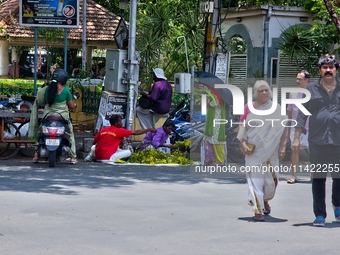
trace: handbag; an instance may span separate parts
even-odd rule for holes
[[[256,146],[253,144],[247,142],[246,144],[250,150],[249,153],[249,155],[252,155],[254,153]]]
[[[151,109],[152,105],[152,103],[147,97],[143,96],[142,95],[139,99],[139,103],[138,101],[139,106],[143,108],[144,109]]]

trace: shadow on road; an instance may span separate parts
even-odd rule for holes
[[[120,188],[142,182],[170,183],[177,183],[185,185],[206,182],[218,184],[245,184],[247,179],[238,176],[227,178],[214,179],[210,178],[192,178],[190,175],[190,168],[187,166],[149,166],[111,165],[100,163],[90,163],[80,162],[75,165],[70,165],[67,161],[59,162],[55,168],[49,168],[47,162],[42,162],[36,164],[26,161],[19,160],[15,161],[3,161],[0,171],[0,190],[5,191],[15,191],[47,193],[66,195],[78,195],[77,191],[75,187],[86,187],[91,189],[110,188]]]
[[[326,222],[325,226],[321,228],[338,228],[340,227],[340,223],[335,221],[333,221],[329,223]],[[300,223],[294,224],[291,226],[298,227],[306,227],[304,226],[310,227],[317,228],[310,222],[306,223]]]
[[[288,221],[286,220],[288,219],[283,219],[277,218],[270,216],[264,216],[265,220],[266,221],[261,222],[257,221],[254,221],[253,217],[239,217],[238,220],[247,221],[247,222],[262,223],[280,223]]]

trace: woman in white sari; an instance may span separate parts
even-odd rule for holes
[[[238,137],[241,143],[241,151],[246,155],[245,160],[245,165],[247,172],[248,194],[248,203],[252,206],[252,210],[255,214],[254,221],[264,221],[263,213],[266,215],[270,214],[271,208],[268,202],[274,197],[278,180],[279,160],[283,159],[285,151],[288,128],[283,127],[289,123],[286,122],[287,116],[282,116],[280,105],[277,106],[273,113],[264,116],[251,113],[249,108],[253,108],[257,110],[268,110],[272,108],[271,93],[270,87],[266,81],[260,80],[255,83],[253,91],[255,100],[252,102],[252,106],[246,105],[244,115],[241,115],[240,122],[245,121],[245,125],[241,124],[240,127]],[[252,152],[250,144],[255,145],[255,148]]]

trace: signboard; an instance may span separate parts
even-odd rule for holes
[[[98,115],[95,127],[94,133],[96,133],[103,127],[111,126],[110,125],[109,120],[112,115],[118,115],[122,116],[123,122],[123,126],[124,124],[127,106],[127,96],[125,95],[112,92],[108,91],[103,91],[102,94],[98,111]]]
[[[20,0],[19,11],[19,23],[21,26],[42,27],[74,28],[79,28],[79,0]]]
[[[229,82],[228,81],[227,77],[228,78],[227,74],[229,73],[229,68],[228,63],[229,57],[228,53],[218,53],[216,60],[216,67],[215,76],[219,78],[225,83]]]

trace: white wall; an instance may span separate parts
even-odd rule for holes
[[[0,41],[0,75],[6,75],[8,74],[9,56],[9,43],[6,41]]]
[[[235,25],[240,24],[244,25],[248,31],[252,42],[254,47],[264,47],[263,37],[264,39],[264,26],[265,18],[267,14],[267,6],[263,6],[257,8],[245,10],[230,10],[227,16],[222,25],[222,33],[226,33],[231,27]],[[305,10],[301,7],[278,7],[274,6],[273,9],[269,24],[269,47],[273,46],[271,38],[279,38],[282,32],[286,29],[294,25],[299,24],[308,24],[313,25],[312,14]],[[308,17],[308,22],[301,22],[299,17]],[[242,22],[237,22],[235,18],[242,18]],[[224,17],[225,14],[222,10],[221,17]]]

